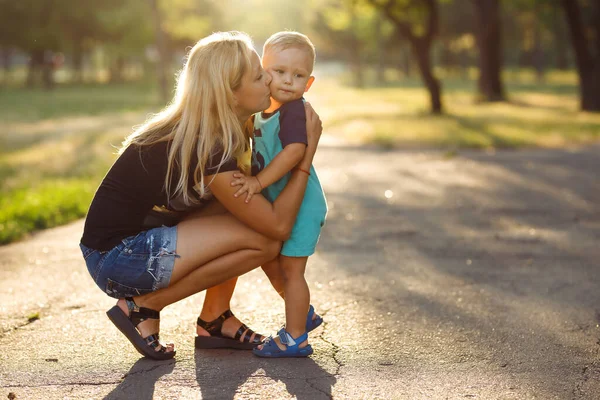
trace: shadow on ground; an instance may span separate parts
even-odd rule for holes
[[[393,332],[383,342],[382,353],[401,343],[411,350],[403,357],[433,367],[448,363],[448,368],[481,361],[496,367],[498,374],[519,375],[513,380],[551,396],[582,395],[581,388],[593,374],[600,375],[600,364],[594,360],[599,353],[596,311],[600,306],[600,276],[596,270],[600,254],[597,243],[600,238],[600,186],[596,177],[600,162],[597,145],[587,150],[499,152],[493,155],[473,152],[459,153],[460,163],[434,152],[423,152],[419,158],[414,153],[382,152],[377,156],[381,165],[397,165],[393,168],[364,169],[360,160],[366,153],[360,149],[340,150],[340,160],[358,160],[328,180],[341,183],[328,192],[328,203],[332,205],[319,249],[327,264],[337,266],[337,271],[329,278],[349,281],[335,287],[355,297],[365,313],[378,317],[362,328],[367,332],[375,332],[376,327]],[[566,370],[581,381],[572,387],[563,387]],[[411,158],[411,164],[394,162],[393,158],[405,156]]]
[[[322,398],[332,398],[332,389],[336,382],[335,376],[331,374],[310,358],[289,360],[283,359],[260,359],[254,356],[251,352],[243,351],[212,350],[208,351],[195,349],[196,379],[203,398],[233,399],[237,395],[246,398],[264,395],[264,378],[269,379],[271,386],[270,392],[274,398],[286,398],[290,397],[308,400]],[[227,356],[235,353],[235,363],[231,364],[231,357]],[[228,379],[221,379],[225,374]]]
[[[137,361],[125,375],[121,383],[105,397],[105,400],[114,400],[125,399],[152,400],[154,396],[155,383],[162,377],[172,373],[175,365],[175,360],[161,361],[156,361],[142,358]]]

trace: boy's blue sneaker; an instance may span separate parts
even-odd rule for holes
[[[308,339],[308,335],[307,331],[297,338],[293,338],[283,327],[277,334],[282,344],[286,346],[286,350],[281,350],[276,343],[273,337],[269,337],[263,344],[261,350],[257,347],[253,348],[253,353],[257,356],[267,358],[282,358],[303,357],[307,357],[313,353],[313,350],[310,344],[302,348],[298,346]]]
[[[315,329],[323,323],[323,320],[321,316],[317,315],[315,319],[313,319],[313,315],[315,315],[315,311],[313,306],[311,304],[307,315],[306,326],[306,332],[310,332]]]

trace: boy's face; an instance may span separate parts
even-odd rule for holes
[[[263,59],[263,68],[271,75],[272,80],[269,86],[271,91],[271,95],[275,101],[283,104],[301,98],[305,92],[307,92],[315,78],[310,75],[312,71],[312,63],[309,54],[304,50],[296,48],[288,48],[284,50],[272,49],[264,54]]]

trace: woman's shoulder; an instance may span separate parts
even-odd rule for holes
[[[238,169],[237,160],[233,156],[227,157],[223,145],[219,143],[214,145],[204,166],[204,175],[213,175],[219,173],[236,170]]]
[[[170,142],[164,141],[151,144],[144,145],[133,143],[129,144],[121,153],[117,162],[121,164],[125,164],[129,168],[136,169],[141,168],[147,171],[152,170],[154,173],[157,168],[163,171],[168,161],[168,151]]]
[[[148,144],[143,144],[133,143],[129,144],[126,148],[122,150],[122,155],[126,154],[129,155],[133,154],[150,155],[162,154],[168,152],[171,142],[172,141],[161,141],[156,143]]]

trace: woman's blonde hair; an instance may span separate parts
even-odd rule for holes
[[[249,136],[240,123],[234,108],[234,91],[240,87],[245,73],[251,69],[251,53],[254,49],[252,42],[248,35],[240,32],[217,32],[201,40],[193,46],[186,58],[183,69],[178,76],[174,98],[168,106],[135,130],[123,143],[120,153],[131,144],[143,146],[165,141],[172,141],[168,155],[168,166],[165,181],[165,189],[170,199],[181,194],[186,205],[194,204],[194,199],[190,195],[189,174],[193,173],[194,188],[198,191],[201,197],[205,195],[205,165],[218,150],[223,149],[223,155],[218,164],[219,167],[229,160],[239,160],[248,149]],[[180,170],[179,178],[174,188],[170,187],[175,168]],[[194,151],[197,155],[198,163],[194,171],[190,172]],[[210,163],[215,165],[216,159]]]

